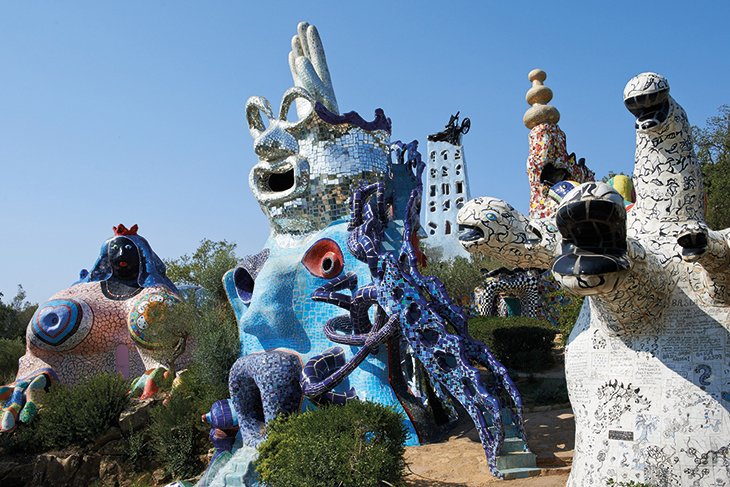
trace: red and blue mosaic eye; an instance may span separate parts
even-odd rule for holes
[[[317,277],[329,279],[336,277],[342,272],[344,260],[342,252],[338,244],[334,241],[330,239],[321,239],[314,244],[305,254],[301,262],[310,273]]]

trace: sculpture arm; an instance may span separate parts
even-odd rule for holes
[[[573,190],[561,203],[556,212],[556,222],[563,238],[561,254],[554,262],[552,267],[553,275],[565,290],[578,296],[590,296],[593,304],[598,308],[607,332],[614,335],[630,335],[657,324],[676,281],[669,276],[676,271],[676,263],[672,256],[661,252],[661,248],[647,248],[639,241],[626,235],[626,213],[622,196],[604,183],[586,183]]]
[[[17,426],[18,421],[28,423],[35,417],[39,409],[41,396],[48,392],[56,374],[50,369],[43,369],[37,371],[30,376],[8,385],[0,387],[0,400],[4,401],[4,406],[0,413],[0,432],[12,432]]]
[[[703,223],[698,222],[690,226],[685,227],[680,233],[676,241],[680,245],[682,257],[685,262],[700,264],[709,274],[722,273],[727,273],[730,262],[730,248],[728,242],[728,238],[730,233],[730,229],[721,232],[711,230]]]

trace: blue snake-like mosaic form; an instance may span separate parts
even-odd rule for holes
[[[304,394],[315,402],[343,403],[356,398],[354,390],[337,394],[330,391],[343,381],[374,350],[389,339],[401,335],[410,345],[432,379],[442,385],[468,412],[476,426],[492,472],[496,477],[503,477],[496,467],[496,457],[500,454],[504,436],[501,409],[511,405],[514,422],[526,445],[525,431],[522,427],[522,400],[504,366],[498,362],[484,344],[472,338],[468,333],[466,314],[448,296],[442,283],[434,277],[423,277],[417,269],[417,255],[411,240],[412,233],[417,229],[422,189],[422,184],[412,191],[406,210],[403,241],[397,257],[392,253],[379,250],[387,220],[384,208],[385,184],[377,182],[359,190],[353,198],[348,249],[357,259],[368,264],[373,282],[364,285],[358,282],[358,276],[349,272],[323,285],[311,295],[314,300],[333,304],[350,312],[328,320],[323,330],[331,341],[340,344],[361,347],[349,361],[345,361],[343,349],[334,347],[310,359],[303,367],[301,384]],[[419,179],[424,166],[415,143],[399,147],[402,152],[408,151],[410,163],[416,166]],[[484,365],[493,375],[494,380],[489,383],[482,381],[479,370],[469,365],[472,360]],[[369,311],[374,306],[373,321]]]

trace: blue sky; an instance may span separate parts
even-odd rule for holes
[[[568,145],[600,177],[611,171],[630,173],[633,166],[634,140],[633,119],[622,103],[622,91],[628,79],[644,71],[657,71],[669,80],[672,94],[686,110],[693,125],[701,125],[730,99],[729,2],[471,2],[232,2],[163,1],[87,2],[0,2],[0,289],[7,303],[22,283],[31,301],[42,302],[77,279],[79,270],[91,267],[114,224],[136,225],[163,259],[194,252],[202,238],[237,242],[239,256],[260,251],[268,235],[268,225],[248,187],[248,173],[256,161],[243,107],[250,96],[262,95],[277,107],[285,90],[293,85],[286,57],[298,22],[305,20],[317,26],[322,37],[341,113],[354,110],[370,121],[376,108],[382,108],[393,123],[392,140],[418,140],[424,154],[427,135],[440,130],[456,110],[473,121],[470,133],[463,138],[472,196],[499,196],[527,214],[529,191],[525,169],[528,131],[522,123],[530,69],[545,69]]]

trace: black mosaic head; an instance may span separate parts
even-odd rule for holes
[[[122,236],[117,236],[110,241],[108,247],[108,258],[112,268],[112,276],[122,281],[131,281],[136,283],[139,275],[140,263],[139,252],[135,243],[129,238]]]

